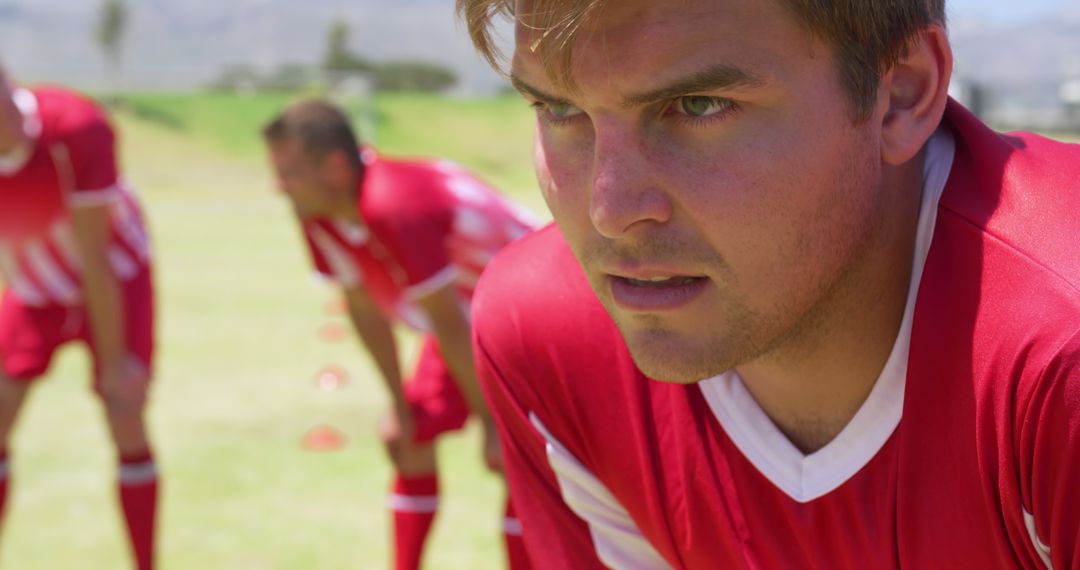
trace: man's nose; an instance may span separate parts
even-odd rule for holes
[[[598,232],[607,238],[619,238],[639,227],[667,222],[672,214],[671,202],[658,182],[661,178],[649,159],[646,139],[632,124],[622,124],[611,121],[597,121],[594,125],[594,141],[589,212],[591,221]]]

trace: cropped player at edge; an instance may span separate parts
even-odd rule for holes
[[[438,508],[439,494],[434,442],[440,435],[462,428],[470,414],[482,421],[485,460],[491,469],[502,469],[493,423],[477,385],[470,342],[469,303],[480,273],[501,248],[531,230],[530,218],[459,166],[447,161],[396,160],[380,156],[371,148],[360,148],[346,116],[337,107],[317,99],[294,103],[263,130],[280,187],[292,202],[318,272],[341,287],[354,327],[378,366],[393,404],[379,429],[397,473],[389,500],[393,520],[395,569],[419,569],[425,542]],[[403,382],[391,323],[399,322],[425,334],[420,356],[411,379]],[[507,552],[512,569],[527,568],[517,522],[508,500],[504,524]]]
[[[532,563],[541,568],[907,568],[1080,569],[1080,148],[1026,133],[999,135],[946,95],[953,65],[942,0],[685,0],[457,0],[475,43],[494,62],[492,17],[509,14],[516,22],[510,80],[537,113],[535,164],[541,190],[556,223],[510,246],[488,267],[473,299],[477,372],[501,434],[505,469]]]
[[[6,501],[11,470],[7,453],[12,428],[32,382],[46,373],[56,348],[73,341],[85,342],[90,349],[95,390],[104,402],[111,435],[119,455],[119,497],[138,569],[152,569],[154,562],[154,527],[158,479],[143,416],[152,367],[154,307],[150,263],[150,247],[139,205],[128,184],[119,177],[114,133],[102,111],[94,103],[74,93],[55,87],[25,88],[13,86],[0,69],[0,279],[4,286],[0,309],[0,509]]]

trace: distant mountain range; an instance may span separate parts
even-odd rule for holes
[[[212,80],[225,65],[247,63],[268,70],[282,63],[309,63],[318,61],[323,51],[326,31],[333,19],[344,18],[351,26],[351,48],[360,55],[375,60],[410,58],[437,61],[457,70],[466,93],[480,93],[494,90],[503,83],[475,54],[465,33],[454,18],[452,0],[129,0],[131,19],[125,40],[124,83],[132,88],[192,88]],[[1059,85],[1068,77],[1080,77],[1080,0],[1073,0],[1059,12],[1034,23],[1017,26],[989,26],[974,20],[952,21],[950,25],[959,76],[987,86],[1016,101],[1043,103],[1055,96]],[[0,58],[19,78],[61,81],[89,88],[102,86],[102,56],[93,38],[100,0],[0,0]]]

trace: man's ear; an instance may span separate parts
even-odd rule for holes
[[[879,92],[879,102],[886,106],[882,121],[881,138],[882,159],[886,164],[901,165],[915,157],[939,125],[948,99],[948,88],[952,72],[953,56],[945,29],[940,24],[932,24],[910,43],[897,64],[883,75]]]

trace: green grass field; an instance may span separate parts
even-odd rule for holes
[[[371,363],[354,339],[328,345],[316,338],[323,323],[345,321],[324,311],[334,292],[311,282],[308,262],[286,204],[273,190],[256,131],[289,98],[270,94],[247,98],[225,95],[156,94],[130,97],[116,114],[125,171],[141,191],[155,240],[159,309],[159,358],[150,416],[163,479],[159,534],[161,567],[168,569],[328,569],[387,567],[389,538],[384,499],[390,471],[372,431],[385,399]],[[123,568],[128,564],[127,548],[113,494],[114,462],[99,406],[90,392],[84,351],[76,346],[62,351],[49,376],[32,392],[12,442],[13,487],[0,550],[0,569]],[[409,96],[377,101],[373,111],[375,143],[387,154],[444,156],[461,162],[543,216],[529,161],[531,115],[526,105],[515,99],[464,101]],[[478,433],[473,429],[447,438],[440,451],[444,500],[427,559],[431,568],[472,569],[501,568],[501,484],[481,467]],[[299,444],[304,432],[321,423],[336,426],[348,438],[344,449],[327,453],[304,452]],[[314,374],[327,363],[345,366],[351,379],[345,388],[327,393],[315,387]],[[415,351],[414,338],[404,335],[406,353]]]

